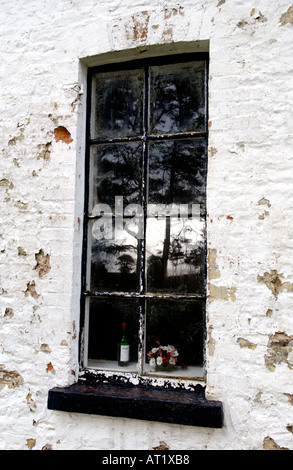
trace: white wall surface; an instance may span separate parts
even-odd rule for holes
[[[150,450],[163,440],[171,450],[214,449],[293,449],[293,273],[292,250],[293,163],[292,110],[293,88],[293,0],[184,0],[180,2],[157,0],[49,0],[0,0],[1,33],[0,50],[0,134],[1,144],[0,195],[0,449],[65,449]],[[47,409],[47,391],[54,386],[71,384],[78,378],[78,345],[84,162],[86,71],[88,65],[139,57],[149,54],[206,49],[209,43],[210,55],[209,100],[208,245],[209,251],[207,326],[207,397],[223,401],[225,420],[223,429],[200,428],[52,411]]]

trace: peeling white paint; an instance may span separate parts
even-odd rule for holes
[[[293,426],[292,403],[287,397],[292,394],[292,346],[290,342],[283,347],[283,361],[269,341],[281,332],[291,338],[293,334],[292,307],[292,170],[292,46],[293,42],[292,5],[287,1],[220,0],[170,2],[149,0],[125,2],[118,0],[58,1],[44,2],[17,0],[1,7],[1,62],[0,137],[1,141],[0,208],[1,212],[0,247],[0,371],[7,371],[6,378],[21,377],[15,388],[0,383],[1,449],[151,449],[166,441],[169,450],[196,449],[232,449],[293,448]],[[209,104],[208,247],[213,256],[209,282],[211,287],[207,310],[206,388],[208,397],[224,402],[225,428],[213,430],[121,419],[53,412],[47,409],[47,395],[50,387],[73,383],[79,374],[78,359],[79,304],[82,237],[86,87],[86,65],[179,52],[210,49]],[[50,268],[41,278],[36,269],[36,254],[50,254]],[[55,138],[57,128],[67,130],[67,142]],[[279,287],[271,284],[276,278],[271,275],[279,272]]]

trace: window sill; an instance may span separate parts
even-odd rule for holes
[[[194,391],[178,389],[167,389],[159,387],[151,387],[115,384],[79,382],[67,387],[56,387],[48,391],[48,409],[54,410],[127,418],[203,427],[221,428],[223,424],[222,402],[207,400],[204,395],[204,388],[198,385]]]

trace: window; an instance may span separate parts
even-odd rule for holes
[[[192,55],[187,54],[94,68],[89,70],[88,101],[87,173],[86,196],[83,292],[83,307],[85,312],[84,365],[87,369],[138,374],[142,376],[194,379],[203,376],[205,321],[206,268],[206,238],[205,234],[207,147],[207,57],[203,54]],[[129,356],[119,365],[117,349],[122,333],[122,323],[129,343]]]
[[[81,368],[78,381],[72,385],[49,390],[48,409],[217,428],[224,426],[222,402],[205,399],[205,387],[194,380],[203,376],[204,354],[206,282],[206,234],[205,230],[207,155],[207,54],[184,55],[90,68],[88,76],[86,187],[81,328]],[[126,324],[128,340],[127,356],[119,358],[117,352],[122,333],[122,324]],[[161,358],[150,358],[150,351]],[[170,354],[169,360],[164,356]]]

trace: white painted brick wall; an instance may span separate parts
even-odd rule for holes
[[[193,449],[234,449],[293,448],[293,335],[292,302],[293,291],[292,240],[292,187],[293,11],[292,0],[261,1],[245,0],[120,1],[68,0],[15,0],[12,4],[1,0],[1,86],[0,113],[1,131],[0,211],[0,449],[41,449],[48,446],[54,449],[152,449],[163,439],[172,450]],[[78,378],[77,345],[79,321],[80,268],[83,202],[83,179],[85,100],[85,76],[87,64],[143,56],[151,45],[161,52],[182,50],[182,41],[194,43],[210,40],[208,218],[208,246],[210,251],[207,356],[207,395],[224,403],[225,428],[214,430],[139,421],[53,412],[47,409],[47,393],[54,385],[67,385]],[[35,255],[41,250],[50,256],[50,270],[41,278],[37,272]],[[70,132],[72,143],[56,142],[53,130],[62,125]]]

